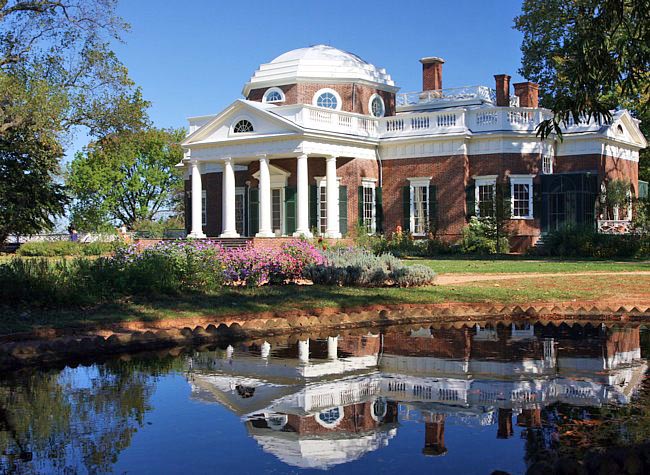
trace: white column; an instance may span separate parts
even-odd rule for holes
[[[308,363],[309,361],[309,340],[307,339],[308,340],[303,340],[298,342],[298,353],[299,361],[303,363]]]
[[[263,359],[267,359],[270,355],[271,349],[271,345],[267,341],[263,341],[265,342],[261,345],[261,356]]]
[[[220,236],[225,238],[240,237],[236,230],[235,211],[235,197],[236,193],[234,168],[231,157],[224,159],[223,168],[222,193],[222,232]]]
[[[256,236],[259,237],[273,237],[274,235],[272,230],[271,217],[271,195],[270,178],[269,161],[266,156],[261,156],[259,160],[260,164],[259,177],[259,230]]]
[[[326,158],[326,204],[327,212],[326,235],[330,238],[340,238],[341,236],[339,225],[339,190],[336,172],[336,157],[332,156]]]
[[[328,337],[327,341],[327,345],[328,359],[335,360],[338,356],[337,352],[338,342],[338,336],[336,337]]]
[[[190,238],[204,238],[207,236],[203,233],[202,226],[202,186],[200,168],[198,161],[191,161],[191,168],[191,221],[192,225],[190,234],[187,236]]]
[[[228,345],[228,346],[226,349],[226,358],[228,359],[232,359],[234,351],[234,347],[233,349],[232,345]]]
[[[308,171],[308,156],[304,154],[297,157],[297,224],[294,236],[299,237],[299,236],[312,237],[312,235],[309,229],[309,194]]]

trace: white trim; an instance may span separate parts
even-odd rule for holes
[[[265,91],[262,101],[264,103],[281,103],[286,101],[286,98],[284,92],[281,88],[277,87],[271,87]],[[268,101],[267,98],[269,94],[276,92],[280,94],[281,98],[280,100],[274,101]]]
[[[529,220],[533,219],[534,214],[533,207],[533,179],[535,175],[521,175],[510,175],[510,183],[511,219],[525,219]],[[516,184],[521,184],[529,186],[529,214],[526,216],[514,216],[514,204],[515,200],[514,193],[514,188]]]
[[[383,99],[379,94],[375,93],[370,96],[370,98],[368,104],[368,109],[369,115],[375,117],[379,118],[384,117],[386,113],[386,109],[384,100]],[[382,107],[382,114],[378,116],[374,116],[372,109],[372,104],[375,98],[377,98],[380,100]]]
[[[319,107],[317,103],[320,96],[325,93],[331,93],[336,98],[337,102],[337,108],[332,108],[320,107],[323,109],[335,110],[340,111],[342,108],[342,101],[341,97],[338,92],[333,89],[329,88],[322,88],[317,91],[314,95],[312,99],[312,105]]]
[[[270,182],[272,188],[279,188],[288,186],[288,179],[291,175],[291,173],[280,168],[276,166],[269,164]],[[258,171],[253,174],[252,177],[259,181],[260,172]]]
[[[434,177],[430,176],[428,177],[414,177],[408,178],[406,179],[410,182],[410,186],[429,186],[431,180]]]

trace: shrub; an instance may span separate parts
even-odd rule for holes
[[[306,269],[305,276],[312,280],[315,284],[349,286],[377,287],[394,285],[401,286],[411,286],[431,284],[435,278],[435,273],[426,266],[405,266],[402,261],[390,254],[375,255],[366,249],[352,248],[325,251],[325,263],[312,265]]]
[[[468,225],[464,227],[462,232],[463,236],[460,242],[460,250],[464,253],[487,254],[493,254],[497,252],[497,246],[496,225],[495,220],[486,218],[480,219],[476,217],[472,217]],[[500,236],[498,240],[500,246],[501,252],[509,252],[509,244],[506,236]]]
[[[79,256],[96,256],[109,253],[113,251],[114,247],[114,243],[104,242],[82,243],[70,241],[42,241],[44,242],[31,241],[21,245],[15,253],[20,256],[33,257]]]
[[[647,257],[650,253],[650,234],[615,235],[601,234],[590,227],[573,227],[569,226],[547,234],[544,238],[544,247],[540,250],[535,250],[536,253],[550,256],[567,257],[610,258],[624,258]]]

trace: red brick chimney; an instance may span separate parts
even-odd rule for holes
[[[520,107],[538,108],[538,91],[539,87],[538,84],[531,82],[524,82],[522,83],[517,83],[513,85],[514,87],[515,95],[519,97],[519,103]]]
[[[504,74],[499,74],[494,76],[496,84],[496,106],[508,107],[510,100],[510,82],[511,76]]]
[[[423,91],[438,90],[442,89],[442,66],[445,62],[442,58],[436,57],[426,57],[419,60],[423,66]]]

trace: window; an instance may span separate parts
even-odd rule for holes
[[[385,113],[385,108],[383,100],[378,94],[374,94],[371,98],[369,107],[371,115],[375,117],[383,117]]]
[[[283,102],[285,101],[285,97],[284,93],[281,89],[276,87],[273,87],[268,89],[265,93],[263,98],[263,102],[268,103]]]
[[[245,219],[244,204],[245,206],[244,197],[245,189],[240,187],[236,189],[235,200],[235,220],[236,230],[239,235],[244,235],[244,223]]]
[[[552,174],[553,172],[553,161],[552,156],[548,155],[546,155],[542,157],[542,173],[545,174]]]
[[[202,190],[202,226],[206,226],[207,224],[207,197],[206,190]]]
[[[410,222],[409,231],[414,235],[424,235],[429,229],[429,186],[431,177],[422,177],[418,178],[409,178],[410,186]]]
[[[281,235],[282,233],[282,189],[278,188],[273,188],[271,191],[272,213],[272,231],[274,232],[279,231]]]
[[[246,133],[253,132],[254,130],[252,123],[250,121],[243,119],[244,120],[240,120],[234,125],[233,130],[234,133]]]
[[[313,104],[319,107],[327,108],[329,109],[340,110],[342,103],[341,99],[338,93],[332,89],[321,89],[315,94]]]
[[[330,428],[335,427],[340,421],[343,417],[343,412],[344,412],[342,407],[336,407],[331,409],[318,413],[317,420],[322,426]]]
[[[476,206],[475,211],[477,217],[494,217],[495,213],[496,183],[496,176],[491,176],[487,177],[475,177],[475,194]]]
[[[363,217],[362,221],[363,225],[367,230],[371,234],[376,232],[376,204],[375,185],[374,181],[364,181],[362,183],[362,200],[363,198],[362,207]]]
[[[318,192],[319,201],[318,205],[319,213],[318,228],[319,226],[319,233],[323,235],[326,233],[327,227],[327,207],[326,190],[325,181],[322,181],[319,187],[319,194]]]
[[[513,218],[526,219],[531,219],[533,216],[533,202],[532,177],[520,177],[510,176],[511,188],[511,210]]]

